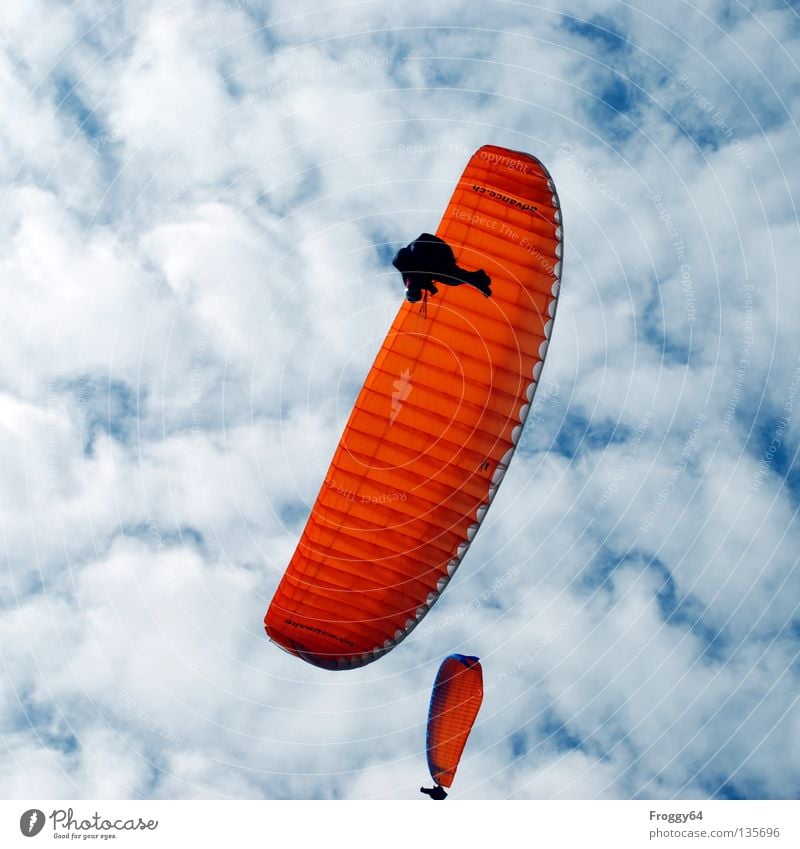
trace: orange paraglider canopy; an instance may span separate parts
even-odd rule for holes
[[[460,268],[485,271],[491,276],[493,295],[489,300],[471,286],[444,287],[425,307],[403,302],[360,392],[298,546],[275,593],[265,619],[267,634],[281,647],[315,665],[335,669],[359,667],[383,655],[409,634],[438,598],[467,551],[504,476],[531,405],[550,338],[559,287],[562,245],[561,216],[555,188],[544,166],[531,155],[485,145],[473,155],[457,185],[436,235],[449,242]]]
[[[430,773],[435,782],[443,787],[451,787],[464,748],[482,702],[483,694],[482,670],[478,658],[455,654],[446,658],[440,667],[434,685],[430,704],[427,733],[427,756]]]

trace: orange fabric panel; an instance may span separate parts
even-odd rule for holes
[[[460,179],[436,234],[451,245],[459,265],[469,270],[484,268],[491,277],[493,294],[488,300],[472,286],[439,287],[439,294],[428,301],[425,315],[418,304],[403,302],[361,390],[303,534],[268,609],[264,624],[272,641],[309,662],[327,668],[355,668],[380,657],[410,633],[438,597],[462,559],[505,472],[530,407],[550,335],[558,293],[562,239],[558,199],[548,174],[539,161],[528,155],[488,145],[475,152]]]
[[[464,748],[482,702],[483,694],[482,670],[478,658],[456,654],[446,658],[440,667],[434,685],[430,705],[427,734],[427,757],[431,776],[438,785],[451,787]]]

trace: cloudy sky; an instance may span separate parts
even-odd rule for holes
[[[788,2],[467,2],[132,0],[119,2],[35,0],[1,6],[0,439],[0,797],[11,798],[414,798],[426,777],[424,726],[432,681],[441,658],[454,650],[482,656],[486,699],[453,789],[461,798],[796,798],[800,790],[800,526],[800,369],[797,211],[800,18]],[[534,153],[552,170],[564,211],[565,261],[561,304],[537,401],[504,484],[455,580],[413,636],[379,662],[357,671],[329,673],[282,653],[265,638],[262,616],[296,544],[357,391],[397,309],[403,286],[388,261],[397,247],[436,225],[470,153],[486,142]]]

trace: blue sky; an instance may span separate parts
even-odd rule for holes
[[[220,2],[51,3],[38,0],[0,11],[3,130],[0,278],[6,323],[0,338],[0,632],[0,790],[4,798],[414,798],[425,777],[424,726],[431,683],[442,657],[455,651],[482,656],[486,701],[453,789],[461,798],[797,798],[800,759],[797,471],[800,352],[797,340],[799,18],[787,2],[629,5],[617,2],[360,3]],[[487,142],[532,152],[551,169],[564,209],[565,254],[561,302],[537,403],[502,488],[457,576],[413,636],[382,660],[359,671],[333,674],[309,667],[267,643],[262,615],[301,532],[356,393],[397,309],[401,282],[387,262],[395,248],[436,225],[470,153]]]

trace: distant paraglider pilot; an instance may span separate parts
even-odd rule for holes
[[[492,296],[490,276],[483,270],[468,271],[459,267],[456,263],[454,254],[448,243],[433,234],[423,233],[407,246],[399,250],[393,261],[393,265],[401,272],[406,288],[406,299],[412,303],[420,302],[424,291],[433,294],[439,292],[433,280],[448,286],[471,285],[488,297]]]
[[[420,792],[429,796],[435,800],[442,800],[446,799],[448,794],[445,791],[443,787],[437,784],[432,788],[421,787]]]
[[[429,771],[435,786],[430,789],[421,786],[420,791],[436,800],[443,800],[448,796],[444,788],[451,788],[465,746],[481,705],[483,697],[483,676],[479,657],[453,654],[445,658],[438,670],[431,695],[426,736],[426,752]]]

